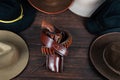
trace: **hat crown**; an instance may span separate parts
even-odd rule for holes
[[[109,68],[115,72],[120,75],[120,42],[113,42],[105,47],[103,57],[105,62]]]
[[[0,56],[6,54],[8,52],[12,49],[12,47],[8,45],[1,42],[0,43]]]
[[[41,3],[43,3],[47,5],[48,6],[52,7],[53,5],[53,7],[61,5],[65,6],[63,5],[65,2],[61,0],[41,0]],[[68,1],[67,1],[68,3],[70,2]]]
[[[45,5],[52,6],[58,5],[59,2],[61,2],[61,0],[44,0],[43,2],[47,4]]]
[[[4,42],[0,42],[0,68],[3,68],[8,66],[14,63],[18,60],[18,52],[14,45],[13,45],[10,43]]]
[[[3,0],[1,1],[0,2],[0,20],[11,20],[16,19],[19,15],[20,17],[21,10],[19,0]]]
[[[46,2],[58,2],[62,0],[60,0],[43,0]]]

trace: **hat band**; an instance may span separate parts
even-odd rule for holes
[[[21,13],[19,17],[13,20],[5,21],[7,20],[0,20],[1,23],[13,23],[17,21],[18,21],[23,18],[23,8],[21,4]]]

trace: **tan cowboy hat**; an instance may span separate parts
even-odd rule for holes
[[[113,80],[120,80],[120,32],[111,32],[113,33],[108,33],[103,35],[99,37],[94,41],[93,42],[91,45],[90,50],[90,58],[93,64],[98,71],[100,73],[108,79]]]
[[[1,30],[0,31],[0,80],[9,80],[13,78],[22,72],[26,66],[28,62],[29,57],[29,53],[28,48],[25,42],[21,37],[14,33],[9,31]]]
[[[63,12],[68,9],[68,8],[72,2],[74,0],[28,0],[31,5],[39,11],[41,11],[48,14],[55,14]]]

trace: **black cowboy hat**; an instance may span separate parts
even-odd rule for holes
[[[0,29],[3,30],[7,30],[15,32],[17,32],[17,33],[22,31],[30,26],[30,25],[33,21],[35,16],[35,12],[36,12],[29,4],[27,1],[28,0],[1,0],[0,3]]]
[[[86,25],[87,30],[91,33],[94,34],[102,35],[103,34],[113,32],[120,32],[120,21],[119,23],[120,17],[120,0],[106,0],[101,7],[96,10],[96,11],[92,16],[92,17],[87,20]]]

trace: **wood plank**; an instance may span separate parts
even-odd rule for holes
[[[27,43],[30,51],[30,57],[29,62],[27,66],[23,72],[15,78],[12,80],[101,80],[106,79],[102,76],[101,76],[93,66],[90,60],[89,59],[89,47],[95,36],[89,33],[88,32],[85,27],[84,22],[88,19],[84,18],[83,18],[74,14],[68,10],[65,12],[60,14],[54,15],[47,15],[43,13],[39,12],[38,11],[35,20],[31,26],[31,27],[24,31],[19,34],[24,38],[24,39]],[[41,30],[40,28],[42,19],[45,19],[54,24],[58,27],[63,30],[68,30],[71,34],[73,38],[73,42],[69,49],[68,48],[69,53],[68,56],[64,57],[64,72],[62,73],[55,73],[51,72],[45,68],[45,56],[41,53],[40,49],[42,44],[41,45],[40,38],[40,34]]]

